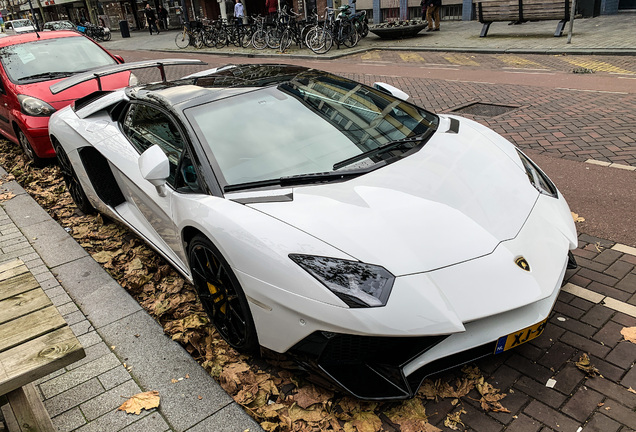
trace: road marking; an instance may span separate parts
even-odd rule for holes
[[[457,71],[461,69],[457,68],[441,67],[422,66],[419,67],[422,69],[427,69],[446,70],[450,70]]]
[[[636,248],[621,244],[616,243],[611,249],[627,254],[631,255],[636,256]]]
[[[617,94],[626,95],[630,93],[625,92],[604,91],[596,90],[577,89],[569,88],[557,88],[555,89],[562,90],[578,91],[583,92],[602,93],[613,94]]]
[[[593,60],[575,58],[563,58],[562,60],[572,65],[588,69],[595,71],[610,72],[625,74],[633,74],[633,72],[605,62]]]
[[[519,71],[503,71],[506,73],[525,74],[530,74],[549,75],[555,75],[555,73],[553,72],[537,72]]]
[[[616,311],[620,312],[636,318],[636,307],[627,303],[603,295],[579,286],[569,283],[568,283],[562,287],[561,290],[596,304],[602,304],[607,307]]]
[[[519,56],[513,55],[497,55],[496,58],[502,62],[509,65],[518,66],[543,66],[538,63]]]
[[[633,77],[626,77],[620,76],[622,77],[618,77],[618,79],[627,79],[636,80],[636,77],[632,78]]]
[[[418,54],[416,53],[399,53],[399,55],[403,61],[408,62],[417,62],[421,63],[426,61]]]
[[[369,66],[371,65],[376,67],[381,66],[388,66],[388,64],[384,64],[373,62],[372,64],[368,64],[372,62],[367,62],[369,63],[355,63],[359,66]]]
[[[449,63],[461,65],[466,66],[479,66],[480,64],[467,55],[455,54],[452,54],[443,56]]]
[[[491,82],[471,81],[461,80],[445,79],[445,81],[452,82],[470,83],[485,84],[494,84],[492,85],[496,84]]]
[[[375,51],[370,51],[366,53],[362,55],[361,54],[361,59],[364,60],[374,60],[379,59],[381,58],[380,53],[381,52]]]
[[[636,171],[636,167],[634,166],[621,164],[602,161],[600,161],[592,159],[588,159],[584,162],[590,164],[607,167],[615,168],[624,170],[629,171]]]
[[[523,68],[523,70],[530,71],[550,71],[550,69],[542,68]],[[515,67],[503,67],[502,69],[506,70],[507,69],[518,70],[521,68]]]

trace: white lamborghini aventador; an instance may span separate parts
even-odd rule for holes
[[[235,348],[248,352],[261,346],[288,353],[358,397],[368,399],[400,399],[414,395],[425,376],[488,355],[500,353],[540,335],[555,301],[569,261],[567,252],[577,246],[577,236],[568,205],[553,183],[527,156],[500,135],[471,120],[451,115],[436,115],[405,101],[405,94],[388,85],[368,86],[318,70],[282,65],[227,66],[177,80],[93,94],[52,115],[49,129],[66,183],[78,207],[85,212],[97,210],[127,225],[193,282],[204,307],[220,334]],[[53,93],[83,81],[134,68],[178,64],[177,60],[119,65],[72,78],[52,86]]]

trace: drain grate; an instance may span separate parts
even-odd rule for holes
[[[508,106],[502,105],[481,103],[477,102],[454,110],[452,111],[457,113],[488,117],[493,117],[501,115],[519,108],[515,106]]]

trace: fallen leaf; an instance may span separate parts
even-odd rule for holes
[[[636,327],[624,327],[621,331],[622,336],[623,335],[624,339],[630,342],[635,343],[636,343]]]
[[[444,421],[444,425],[449,428],[453,430],[458,430],[460,425],[465,426],[461,419],[461,414],[465,414],[467,412],[462,409],[453,413],[449,413]]]
[[[8,201],[9,200],[16,196],[15,195],[13,192],[5,192],[0,194],[0,202]]]
[[[628,390],[630,392],[636,394],[636,390],[635,390],[631,387],[629,387]]]
[[[333,396],[333,392],[317,387],[313,385],[308,385],[298,389],[297,393],[293,395],[293,399],[300,407],[305,409],[316,403],[326,402],[328,400]]]
[[[173,378],[172,380],[171,378],[171,383],[173,383],[173,384],[178,382],[178,380]]]
[[[586,220],[584,218],[579,216],[577,213],[571,212],[572,217],[575,223],[576,222],[582,222]]]
[[[139,415],[142,409],[150,410],[159,406],[160,400],[159,391],[149,391],[134,395],[122,404],[118,409],[119,410],[125,411],[130,414],[134,414]]]
[[[583,371],[590,376],[595,376],[600,373],[597,368],[591,364],[589,357],[586,353],[583,353],[577,362],[575,363],[578,368]]]

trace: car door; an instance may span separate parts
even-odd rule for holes
[[[9,116],[11,102],[10,97],[7,93],[6,79],[2,73],[0,73],[0,130],[4,136],[14,136],[11,126]]]
[[[186,252],[183,248],[180,231],[173,221],[174,207],[177,202],[182,203],[190,196],[194,199],[201,194],[196,170],[182,130],[171,114],[157,106],[144,103],[132,103],[121,120],[121,129],[125,137],[138,153],[136,160],[124,162],[119,167],[119,180],[127,205],[121,205],[116,208],[122,218],[139,231],[149,240],[159,248],[180,267],[187,269]],[[161,196],[150,182],[142,178],[137,164],[139,155],[154,145],[158,145],[168,157],[170,164],[170,174],[167,183],[165,196]]]

